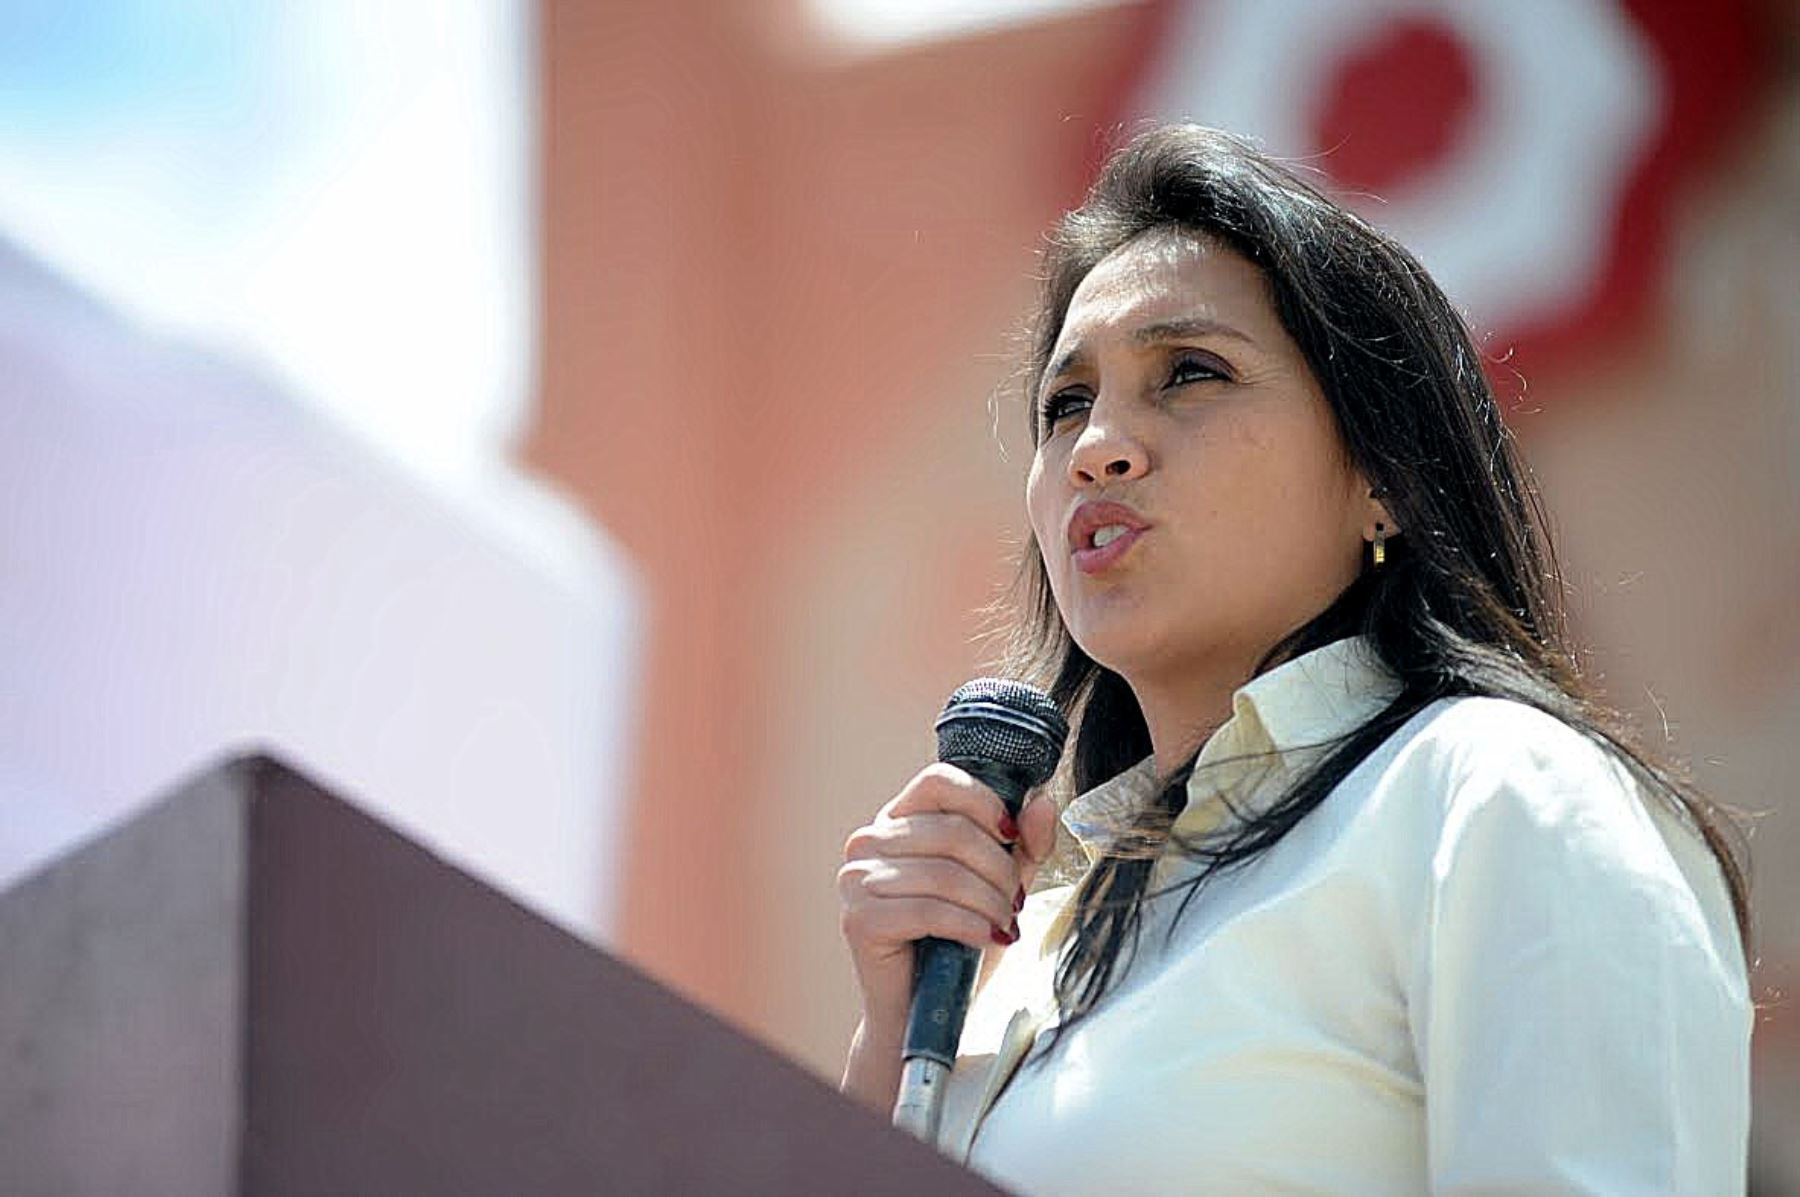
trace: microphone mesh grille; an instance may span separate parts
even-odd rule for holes
[[[1050,778],[1060,760],[1068,733],[1067,720],[1048,695],[1030,684],[1007,679],[978,677],[953,692],[936,724],[939,760],[972,758],[991,761],[1029,776],[1032,787]]]

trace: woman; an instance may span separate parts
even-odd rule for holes
[[[1042,681],[1072,720],[1064,824],[1086,859],[1077,882],[1024,895],[1052,851],[1059,811],[1041,792],[1011,821],[993,793],[949,766],[928,766],[847,841],[838,892],[864,1004],[842,1088],[885,1115],[895,1099],[914,938],[934,934],[987,949],[949,1094],[940,1147],[1019,1193],[1726,1194],[1744,1190],[1749,1112],[1748,904],[1735,825],[1638,747],[1583,684],[1564,636],[1543,518],[1459,315],[1408,252],[1252,148],[1199,126],[1162,126],[1121,148],[1052,239],[1029,372],[1035,452],[1025,495],[1031,528],[1009,672]]]

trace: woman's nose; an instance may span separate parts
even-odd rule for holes
[[[1148,454],[1140,440],[1113,421],[1102,422],[1090,421],[1078,438],[1069,458],[1070,480],[1077,485],[1088,485],[1132,479],[1144,473],[1147,467]]]

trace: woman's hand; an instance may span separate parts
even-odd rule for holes
[[[859,1037],[898,1041],[910,1011],[914,940],[930,935],[987,950],[1013,942],[1019,934],[1014,916],[1035,873],[1053,847],[1056,817],[1051,801],[1031,793],[1014,825],[998,795],[959,767],[936,762],[921,770],[870,822],[848,836],[837,882],[841,905],[840,927],[849,946],[862,995],[863,1025]]]

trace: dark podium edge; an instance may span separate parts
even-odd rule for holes
[[[671,992],[636,968],[533,913],[257,747],[203,768],[124,822],[34,871],[0,894],[0,1177],[4,1192],[238,1194],[745,1193],[994,1194],[1000,1189],[889,1126],[802,1067]]]

